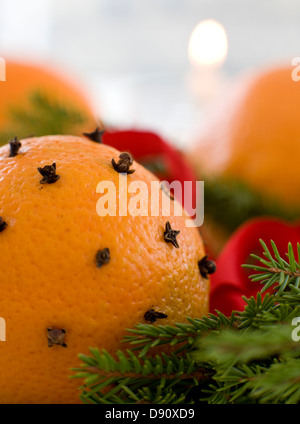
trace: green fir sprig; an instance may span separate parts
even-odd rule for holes
[[[276,217],[288,220],[293,220],[299,218],[299,207],[290,207],[284,206],[276,199],[271,196],[262,195],[245,183],[239,180],[222,176],[217,178],[205,178],[205,188],[204,199],[206,215],[214,222],[215,226],[220,226],[230,233],[246,221],[257,216],[269,216]]]
[[[148,404],[203,403],[300,403],[300,343],[292,339],[293,326],[291,321],[300,315],[299,265],[300,261],[300,244],[296,249],[296,255],[290,243],[285,259],[281,257],[274,242],[271,242],[272,253],[262,240],[263,257],[251,255],[257,262],[252,265],[244,265],[256,271],[249,279],[262,283],[262,290],[256,297],[244,298],[246,305],[242,312],[233,311],[229,318],[219,312],[197,319],[187,318],[187,323],[178,323],[172,326],[141,324],[136,325],[123,340],[129,348],[123,351],[119,350],[115,355],[94,348],[90,348],[91,355],[80,355],[82,365],[74,370],[76,374],[71,377],[83,379],[80,397],[83,403],[144,403]],[[157,354],[157,345],[162,347]]]
[[[8,113],[9,119],[5,126],[1,128],[0,135],[0,144],[5,144],[10,139],[16,136],[20,138],[25,138],[31,136],[37,136],[63,134],[73,134],[78,126],[88,122],[88,119],[84,112],[74,105],[67,104],[51,99],[44,93],[40,91],[33,91],[28,98],[28,102],[27,106],[14,104],[10,106]]]

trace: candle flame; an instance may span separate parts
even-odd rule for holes
[[[226,32],[222,24],[214,20],[210,19],[199,22],[193,31],[190,37],[188,47],[188,55],[191,62],[196,65],[211,65],[220,66],[225,61],[228,50],[228,41]]]

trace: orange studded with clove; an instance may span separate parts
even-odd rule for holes
[[[209,277],[201,275],[198,264],[205,256],[202,240],[197,229],[186,226],[186,216],[173,216],[174,201],[171,201],[171,212],[167,217],[160,201],[158,216],[118,216],[118,201],[117,216],[98,216],[96,206],[101,194],[97,192],[97,184],[102,181],[113,182],[119,196],[119,179],[127,178],[127,183],[143,181],[151,194],[151,182],[159,180],[129,156],[103,144],[93,142],[88,137],[48,136],[14,141],[0,148],[0,213],[1,219],[0,246],[1,252],[0,283],[0,316],[6,320],[6,342],[0,342],[0,403],[79,403],[78,380],[70,379],[70,368],[78,365],[78,353],[89,353],[89,346],[103,348],[112,353],[125,346],[120,342],[127,329],[138,323],[170,324],[184,321],[186,316],[199,317],[208,312]],[[117,171],[123,166],[130,172],[125,175]],[[161,189],[160,196],[168,196]],[[135,194],[128,192],[128,200]]]

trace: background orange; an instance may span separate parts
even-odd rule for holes
[[[86,128],[94,125],[95,120],[92,107],[90,102],[88,96],[84,94],[82,88],[67,76],[54,69],[48,64],[47,67],[37,63],[29,63],[6,60],[6,81],[0,84],[0,120],[1,132],[6,131],[11,132],[10,137],[17,135],[28,136],[31,134],[21,134],[17,131],[24,131],[23,127],[31,131],[35,136],[41,122],[34,122],[35,116],[31,117],[32,105],[32,96],[38,93],[45,97],[50,104],[54,104],[64,108],[68,111],[75,111],[82,115],[83,121],[80,125],[68,121],[68,116],[65,117],[66,124],[70,134],[74,134],[79,135]],[[18,116],[13,119],[12,110],[24,111],[28,119],[22,116]],[[51,129],[46,128],[46,133],[51,133]],[[51,125],[55,125],[54,121]]]
[[[295,204],[300,206],[300,181],[299,177],[300,135],[299,115],[300,109],[300,82],[295,82],[292,78],[293,66],[281,66],[251,73],[233,83],[223,95],[221,100],[216,105],[203,130],[199,135],[197,144],[189,156],[198,171],[208,177],[217,176],[231,177],[244,182],[256,191],[277,199],[288,205]]]

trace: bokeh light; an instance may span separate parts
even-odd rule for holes
[[[210,19],[199,22],[194,29],[189,39],[188,52],[189,58],[192,63],[198,65],[220,65],[225,61],[228,50],[228,41],[226,32],[223,26],[215,20]]]

